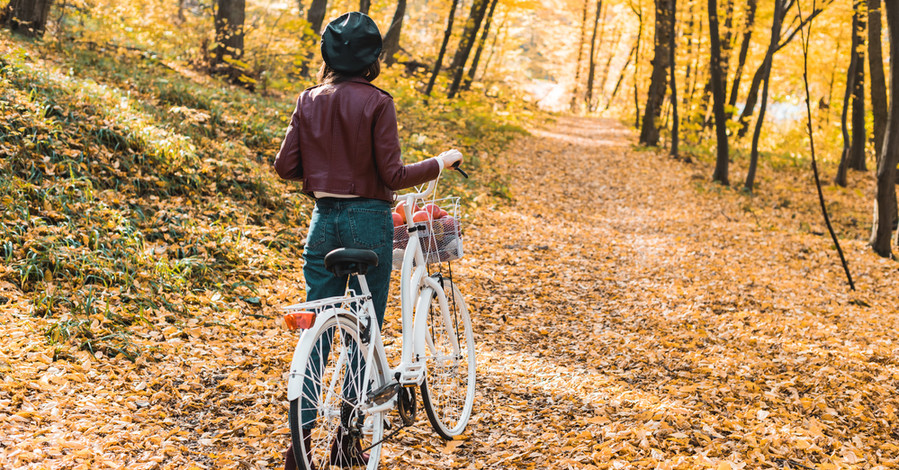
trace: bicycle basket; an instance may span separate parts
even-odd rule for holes
[[[459,197],[449,197],[430,202],[447,212],[447,216],[424,222],[419,222],[415,224],[416,229],[413,233],[419,238],[426,263],[430,264],[449,261],[461,258],[463,253],[461,230],[461,224],[459,218]],[[407,225],[403,224],[394,228],[393,249],[393,270],[401,269],[403,258],[410,236]]]

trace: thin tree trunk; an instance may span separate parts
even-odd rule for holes
[[[12,31],[30,37],[40,37],[44,34],[48,17],[52,4],[52,0],[10,0],[0,13],[0,24],[8,28]]]
[[[595,71],[595,50],[597,47],[597,28],[600,22],[602,7],[602,0],[598,0],[597,3],[589,54],[589,58],[588,75],[585,96],[585,105],[588,112],[591,108],[592,96]]]
[[[636,44],[634,76],[633,81],[633,91],[635,114],[635,128],[640,128],[640,114],[638,80],[639,75],[640,55],[640,48],[644,23],[643,21],[642,0],[638,0],[639,9],[634,7],[631,2],[631,7],[638,19],[638,31]]]
[[[716,165],[712,179],[724,185],[729,185],[728,169],[729,159],[728,143],[726,126],[724,79],[721,68],[721,48],[718,23],[716,0],[708,0],[709,29],[711,52],[710,70],[711,78],[717,145],[717,152]]]
[[[504,28],[505,22],[508,17],[508,11],[506,11],[504,15],[497,28],[496,33],[494,33],[490,48],[490,52],[488,55],[483,68],[484,72],[481,74],[481,78],[483,81],[487,70],[490,70],[490,66],[492,59],[496,52],[496,47],[499,40],[502,35],[503,37],[505,32]]]
[[[899,163],[899,108],[896,104],[899,96],[899,4],[890,0],[886,0],[885,7],[890,43],[890,100],[888,121],[885,133],[882,154],[877,170],[876,195],[874,209],[874,220],[871,241],[872,248],[879,255],[885,257],[891,257],[891,241],[892,225],[896,217],[897,200],[896,195],[896,168]],[[899,244],[899,232],[897,232],[897,244]]]
[[[835,246],[848,281],[851,290],[855,290],[849,267],[839,243],[839,240],[834,231],[828,215],[827,209],[824,198],[817,166],[814,142],[814,136],[812,120],[811,101],[809,88],[808,69],[809,46],[811,33],[811,25],[809,21],[808,30],[808,34],[805,33],[804,25],[800,26],[802,33],[802,37],[801,41],[803,56],[803,79],[806,109],[808,118],[807,123],[807,129],[810,143],[811,165],[813,172],[819,203],[825,223]],[[801,18],[801,5],[798,9]]]
[[[858,26],[858,16],[853,14],[852,27],[853,32],[850,53],[850,62],[846,77],[846,86],[844,94],[843,107],[841,117],[841,128],[843,140],[843,148],[837,172],[834,181],[835,184],[843,187],[847,186],[847,173],[850,166],[851,158],[852,141],[848,123],[848,114],[855,87],[855,82],[858,76],[857,69],[859,66],[863,67],[863,63],[859,63],[859,50],[860,46],[858,42],[859,37],[856,33]]]
[[[628,55],[626,62],[622,68],[618,78],[609,99],[606,104],[605,109],[608,110],[612,102],[617,94],[621,84],[624,78],[627,68],[630,64],[634,56],[636,48],[636,44],[632,48]]]
[[[640,137],[640,143],[651,146],[657,146],[660,136],[657,121],[661,114],[662,105],[666,93],[669,61],[670,28],[669,24],[673,12],[668,11],[668,0],[655,0],[656,12],[653,67],[647,100],[644,112]]]
[[[752,192],[754,188],[754,182],[759,155],[759,151],[758,147],[762,128],[767,107],[767,102],[770,80],[770,73],[773,65],[773,61],[776,42],[771,42],[769,46],[762,69],[763,69],[762,79],[763,83],[761,103],[761,107],[756,122],[752,140],[751,155],[750,162],[744,186],[747,191]],[[772,37],[779,37],[782,29],[783,10],[785,6],[783,0],[775,0],[775,9],[771,32]]]
[[[744,27],[740,49],[738,57],[738,61],[729,98],[728,103],[731,108],[735,108],[737,103],[739,88],[744,67],[746,62],[755,20],[755,15],[757,7],[757,0],[747,0],[746,17],[744,23]]]
[[[670,0],[669,8],[671,12],[669,53],[670,85],[670,101],[672,112],[671,146],[670,151],[671,156],[677,158],[679,151],[679,128],[678,105],[676,81],[676,64],[675,60],[676,54],[676,40],[677,36],[676,27],[676,10],[677,12],[676,0]]]
[[[476,51],[471,64],[468,70],[467,77],[465,80],[462,88],[466,91],[470,89],[471,84],[473,81],[479,64],[480,58],[483,52],[489,33],[494,13],[498,0],[492,0],[486,17],[486,21],[480,37]]]
[[[458,0],[452,0],[451,7],[449,12],[443,40],[430,78],[424,92],[425,96],[430,96],[441,68],[443,59],[447,49],[448,43],[452,34],[452,27],[453,25],[455,12],[458,4]]]
[[[692,61],[693,53],[693,31],[695,22],[694,7],[694,0],[690,0],[689,5],[689,20],[683,34],[686,41],[686,49],[685,56],[687,60],[684,77],[685,90],[689,90],[689,84],[693,71],[693,65]],[[687,97],[688,93],[684,93],[683,105],[688,105]]]
[[[360,4],[359,11],[367,15],[369,12],[371,5],[371,0],[360,0]]]
[[[464,73],[464,67],[467,62],[475,41],[482,22],[489,4],[489,0],[476,0],[473,4],[467,21],[465,25],[460,43],[450,67],[453,72],[452,81],[446,95],[451,99],[454,98],[460,88],[462,77]]]
[[[876,157],[875,169],[879,168],[879,164],[882,154],[884,138],[888,116],[888,107],[881,40],[882,36],[882,7],[881,0],[868,0],[868,53],[871,81],[870,85],[873,120],[874,145]]]
[[[856,17],[854,33],[858,47],[855,53],[857,65],[853,82],[852,115],[852,141],[849,158],[849,168],[860,171],[866,171],[866,155],[867,133],[865,119],[865,69],[864,65],[865,55],[864,49],[866,28],[865,0],[855,1],[854,16]]]
[[[613,29],[611,35],[615,40],[614,44],[610,47],[607,59],[604,65],[602,77],[597,88],[599,91],[599,96],[597,99],[597,108],[602,96],[603,96],[608,79],[611,63],[615,56],[615,51],[617,50],[620,43],[620,36],[618,33],[617,22],[616,24],[616,28]]]
[[[384,37],[381,56],[384,61],[386,66],[389,67],[396,63],[396,55],[400,49],[400,38],[407,4],[406,0],[398,0],[396,9],[390,25],[387,32]]]
[[[574,81],[574,87],[572,93],[570,105],[571,112],[575,110],[577,105],[577,98],[579,95],[578,88],[580,77],[580,65],[582,60],[587,26],[587,17],[589,0],[584,0],[583,8],[581,34],[578,46],[578,52],[576,64],[575,63],[576,71]]]

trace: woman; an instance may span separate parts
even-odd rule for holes
[[[308,301],[344,294],[349,279],[336,277],[325,269],[324,256],[332,250],[341,247],[370,249],[376,252],[380,261],[377,267],[370,267],[366,276],[372,295],[379,324],[383,324],[391,272],[393,225],[391,213],[394,191],[418,185],[436,178],[443,169],[462,161],[462,154],[453,149],[428,160],[408,165],[402,163],[395,108],[391,95],[369,83],[380,74],[379,56],[382,45],[380,32],[372,19],[358,11],[343,15],[328,24],[322,34],[321,51],[324,62],[317,77],[320,84],[301,92],[284,140],[274,163],[276,171],[283,178],[302,182],[302,191],[316,200],[304,251],[304,273]],[[330,463],[344,467],[362,464],[367,460],[357,443],[335,442],[331,453],[341,455],[341,461]],[[287,450],[285,469],[294,470],[296,466],[292,449]],[[303,416],[304,432],[316,418]],[[358,282],[353,278],[349,287],[359,291]]]

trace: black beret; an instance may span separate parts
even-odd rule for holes
[[[328,24],[322,34],[321,49],[322,56],[326,64],[336,71],[345,74],[358,74],[377,60],[382,49],[382,39],[378,27],[370,17],[360,12],[351,12],[342,15]]]

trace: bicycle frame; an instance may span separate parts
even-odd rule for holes
[[[304,353],[312,348],[316,332],[330,317],[343,316],[368,327],[370,341],[363,353],[367,364],[376,359],[385,366],[382,370],[383,376],[378,383],[387,384],[395,381],[404,386],[420,386],[425,380],[425,365],[422,359],[434,345],[428,344],[427,315],[432,296],[437,296],[445,321],[450,322],[447,296],[439,282],[428,275],[424,253],[418,236],[410,236],[400,273],[402,342],[401,361],[396,367],[389,367],[380,328],[377,322],[369,288],[364,275],[357,276],[360,283],[363,312],[354,312],[342,307],[327,308],[318,314],[314,325],[303,333],[295,348],[288,378],[287,400],[298,399],[302,392],[303,374],[297,371]],[[436,179],[429,182],[426,191],[399,196],[406,201],[405,211],[408,229],[411,235],[418,229],[412,219],[412,206],[432,193],[438,183]],[[397,395],[380,405],[373,405],[366,410],[370,413],[384,412],[396,406]],[[372,368],[366,367],[363,383],[371,383]],[[452,351],[458,355],[461,349],[457,339],[453,338]],[[337,297],[316,302],[323,304],[349,297]]]

